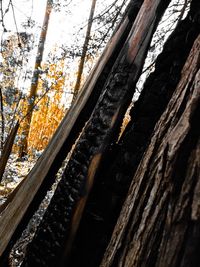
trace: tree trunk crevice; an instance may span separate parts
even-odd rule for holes
[[[198,233],[200,224],[199,203],[196,198],[195,205],[195,209],[198,213],[192,212],[194,195],[197,196],[199,180],[200,160],[198,156],[199,150],[199,127],[197,130],[197,118],[199,118],[199,107],[200,93],[199,82],[200,78],[199,73],[200,62],[199,58],[200,44],[200,37],[198,37],[195,43],[182,72],[182,77],[165,112],[156,126],[149,146],[137,170],[129,190],[128,196],[123,208],[101,266],[154,266],[158,267],[181,266],[198,266],[200,263],[199,257],[195,253],[200,249],[196,246],[188,247],[191,239],[191,233],[195,232]],[[156,258],[151,259],[151,255],[155,255],[153,247],[158,247]],[[147,192],[150,188],[150,192],[148,200],[146,203]],[[140,219],[138,224],[138,214],[141,214]],[[140,204],[136,201],[140,197]],[[158,221],[161,223],[158,228]],[[189,262],[190,257],[194,258]],[[141,186],[144,188],[142,193]],[[187,97],[187,103],[184,102]],[[156,236],[159,237],[156,242]],[[186,250],[186,254],[182,253]]]

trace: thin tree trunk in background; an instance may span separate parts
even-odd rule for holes
[[[12,150],[13,144],[19,127],[19,123],[18,120],[15,126],[14,126],[8,136],[4,146],[2,152],[0,160],[0,182],[1,182],[5,169],[7,163],[11,152]]]
[[[91,31],[93,20],[95,9],[96,4],[97,0],[92,0],[92,3],[89,17],[86,34],[85,39],[82,50],[82,52],[78,69],[77,77],[76,82],[74,89],[73,100],[72,99],[73,103],[77,95],[80,88],[81,83],[81,79],[83,71],[85,60],[88,48],[88,46],[90,38]]]
[[[0,86],[0,104],[1,120],[1,128],[0,147],[1,152],[2,152],[4,144],[4,140],[5,124],[4,112],[3,101],[2,89]]]
[[[182,77],[172,98],[163,115],[157,124],[150,144],[138,168],[129,190],[128,196],[125,202],[110,243],[106,251],[101,267],[121,266],[132,267],[144,267],[148,266],[163,267],[193,267],[200,266],[200,198],[200,159],[199,155],[200,149],[200,130],[199,126],[200,106],[200,35],[195,42],[192,50],[182,72]]]
[[[26,114],[24,118],[24,124],[22,132],[22,136],[21,140],[19,144],[19,158],[21,158],[25,155],[27,154],[28,144],[28,136],[29,134],[31,121],[34,107],[34,105],[37,93],[37,89],[40,71],[42,59],[43,58],[44,46],[46,38],[49,22],[50,16],[52,9],[52,0],[47,0],[47,4],[46,6],[44,19],[43,23],[39,40],[38,48],[36,58],[33,75],[32,77],[31,84],[30,93],[28,97],[28,101]]]

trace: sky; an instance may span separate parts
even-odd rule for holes
[[[44,15],[47,0],[12,0],[13,3],[16,20],[19,31],[23,29],[20,24],[26,20],[26,19],[30,17],[35,20],[38,24],[38,25],[42,23]],[[71,18],[73,23],[78,17],[80,21],[86,17],[86,13],[88,12],[90,4],[90,0],[82,0],[80,1],[75,1],[68,5],[68,7],[60,11],[62,12],[57,12],[56,15],[54,13],[54,18],[52,18],[53,22],[51,23],[55,24],[56,23],[55,27],[59,25],[60,21]],[[16,28],[15,23],[13,17],[12,10],[10,7],[10,12],[8,12],[5,16],[5,24],[9,30],[13,29],[14,30]],[[4,12],[7,6],[8,6],[9,0],[4,0],[3,2]],[[65,11],[66,11],[69,10],[71,14],[71,16],[67,16]]]
[[[92,0],[60,0],[60,2],[70,3],[67,7],[63,8],[58,12],[53,11],[51,14],[50,22],[47,35],[47,39],[46,43],[50,46],[52,46],[56,43],[68,43],[73,41],[74,35],[78,30],[80,28],[87,25],[88,18],[91,4]],[[12,0],[13,5],[14,9],[14,17],[13,14],[12,8],[9,8],[9,12],[5,15],[4,19],[4,23],[6,27],[7,31],[19,32],[24,31],[22,24],[30,17],[36,21],[36,25],[33,29],[29,29],[29,32],[35,35],[39,33],[43,20],[46,4],[46,0]],[[97,13],[100,9],[104,7],[103,1],[97,1],[97,5],[95,12]],[[7,7],[10,0],[3,0],[3,6],[4,12]],[[108,5],[114,1],[112,0],[107,0],[104,5]],[[0,23],[0,32],[1,34],[3,29]]]
[[[65,42],[69,42],[73,33],[74,33],[77,27],[87,21],[87,19],[91,1],[89,0],[82,0],[80,1],[72,1],[76,4],[71,4],[66,8],[58,12],[52,12],[48,31],[46,44],[47,42],[49,46],[53,46],[56,43]],[[46,0],[12,0],[14,8],[15,19],[14,21],[13,13],[11,8],[4,18],[4,23],[8,32],[11,31],[18,32],[24,31],[22,24],[30,17],[36,21],[36,25],[33,29],[29,29],[29,32],[34,34],[39,34],[40,28],[42,24],[46,5]],[[4,11],[8,5],[9,0],[5,0],[3,3]],[[0,31],[2,31],[2,27],[0,25]]]
[[[83,43],[92,0],[54,0],[54,2],[60,2],[68,4],[59,11],[60,12],[53,10],[50,17],[43,58],[44,63],[48,57],[49,52],[53,51],[55,47],[58,47],[62,45],[70,47],[77,44],[75,41],[79,32],[80,34],[80,28],[84,28],[81,32],[82,36],[78,37],[79,45]],[[31,57],[29,61],[30,66],[34,64],[38,41],[37,40],[39,37],[44,17],[47,0],[12,0],[13,6],[9,6],[9,11],[5,12],[9,5],[10,0],[2,0],[3,10],[5,13],[3,21],[7,32],[5,34],[1,23],[0,24],[0,35],[2,39],[6,38],[10,35],[17,32],[24,32],[25,30],[22,24],[26,22],[30,18],[36,22],[35,26],[32,28],[28,28],[27,33],[33,34],[35,38],[35,49],[31,53]],[[96,7],[95,14],[97,14],[108,5],[114,1],[112,0],[106,0],[108,1],[99,0]],[[30,87],[30,80],[21,78],[19,81],[18,85],[23,91]],[[77,69],[77,60],[70,65],[73,74]]]
[[[43,57],[43,61],[45,61],[50,51],[59,46],[72,47],[77,45],[77,35],[78,37],[79,46],[82,46],[83,43],[92,0],[54,0],[54,2],[60,2],[64,3],[69,4],[64,7],[58,12],[52,11],[51,15],[45,44],[45,48]],[[35,37],[35,45],[37,46],[38,40],[44,16],[46,4],[47,0],[12,0],[13,6],[13,11],[11,7],[10,7],[8,12],[5,15],[3,20],[7,31],[8,32],[4,34],[2,25],[0,22],[0,38],[5,38],[14,32],[22,32],[26,30],[21,26],[25,21],[26,23],[29,17],[37,23],[32,29],[28,28],[27,32],[31,34]],[[105,1],[101,0],[98,0],[95,11],[95,15],[99,13],[103,9],[115,0],[109,0]],[[5,11],[7,8],[10,0],[3,0],[3,10]],[[81,28],[83,28],[81,32],[80,31]],[[33,58],[35,57],[33,52]]]

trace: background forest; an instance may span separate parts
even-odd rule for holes
[[[7,183],[15,181],[20,175],[24,176],[46,146],[67,111],[90,70],[97,60],[112,33],[113,29],[119,21],[126,6],[126,1],[78,1],[1,1],[1,52],[0,59],[1,63],[0,110],[0,150],[1,155],[7,141],[14,131],[12,152],[9,163],[4,174],[4,166],[1,166],[0,175],[3,185],[12,186]],[[20,128],[15,132],[16,127]]]

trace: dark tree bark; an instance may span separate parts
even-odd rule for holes
[[[159,55],[155,65],[155,70],[146,81],[143,91],[138,101],[134,106],[131,112],[131,121],[126,131],[118,145],[111,145],[105,156],[104,161],[100,169],[94,182],[93,189],[89,197],[74,244],[71,259],[70,266],[98,266],[98,259],[101,259],[103,253],[110,238],[117,219],[126,196],[135,171],[150,140],[154,127],[167,105],[180,79],[182,69],[194,42],[199,33],[200,24],[196,18],[200,8],[200,3],[193,1],[190,11],[185,20],[180,22],[166,43],[161,54]]]
[[[0,263],[1,266],[7,266],[7,261],[9,252],[14,242],[18,239],[41,202],[55,180],[55,175],[66,157],[84,125],[89,118],[98,100],[100,94],[111,70],[129,34],[135,18],[141,5],[143,0],[136,1],[132,0],[129,4],[120,24],[116,29],[111,39],[108,43],[105,50],[93,70],[89,76],[80,93],[56,131],[48,146],[29,174],[26,180],[23,181],[9,197],[1,209],[0,226],[0,256],[1,254]],[[8,223],[12,220],[12,224]]]
[[[133,121],[122,138],[119,149],[109,152],[112,141],[117,139],[120,125],[126,109],[131,100],[135,85],[143,64],[152,34],[168,2],[159,0],[146,0],[131,30],[129,27],[132,23],[142,2],[137,1],[121,25],[127,31],[119,37],[121,41],[109,56],[110,70],[100,63],[100,70],[94,73],[95,79],[90,76],[88,84],[91,90],[82,98],[78,96],[75,106],[76,116],[69,134],[73,132],[75,126],[80,119],[79,112],[89,103],[89,111],[94,110],[81,135],[59,185],[34,238],[28,249],[23,266],[66,266],[85,266],[94,267],[99,266],[102,259],[102,266],[131,266],[174,267],[199,266],[200,215],[199,206],[199,135],[198,120],[199,112],[200,40],[194,41],[199,33],[199,22],[200,4],[198,0],[193,0],[189,15],[177,28],[168,41],[156,64],[156,69],[147,82],[144,90],[132,114]],[[0,227],[0,238],[2,230],[6,230],[0,245],[0,252],[4,251],[10,237],[22,217],[26,211],[35,201],[24,200],[26,207],[16,212],[16,208],[33,188],[38,200],[37,191],[44,195],[44,186],[31,186],[26,180],[9,201],[17,200],[17,205],[3,210]],[[130,183],[130,189],[110,243],[103,259],[103,254],[108,243],[115,223]],[[108,170],[107,159],[112,155],[115,160],[107,175],[105,169]],[[8,217],[17,221],[15,226],[7,226]],[[96,102],[101,91],[102,93],[95,108],[91,102],[90,93]],[[62,157],[64,152],[65,141],[57,153]],[[52,155],[46,153],[51,159],[51,164],[47,162],[48,172],[52,163]],[[97,86],[98,92],[97,96],[91,89]],[[46,173],[40,179],[40,183],[47,177]],[[43,160],[36,172],[45,164]],[[84,118],[89,117],[88,108]],[[188,58],[189,53],[193,44],[193,50]],[[187,57],[188,59],[183,70],[182,69]],[[160,121],[156,123],[165,109]],[[64,131],[64,122],[60,134]],[[50,145],[55,148],[56,142]],[[138,166],[135,176],[132,176]],[[102,86],[100,80],[105,81]]]
[[[198,126],[198,122],[200,114],[200,35],[196,40],[182,72],[181,79],[164,113],[155,128],[151,141],[137,170],[130,187],[129,191],[110,243],[107,249],[101,267],[112,266],[130,266],[141,267],[145,266],[168,267],[189,267],[200,266],[200,176],[200,160],[199,156],[200,146],[200,129]]]
[[[40,225],[34,239],[28,247],[27,252],[23,266],[56,266],[54,265],[64,266],[68,260],[72,245],[87,199],[92,187],[95,176],[108,145],[113,136],[117,137],[117,130],[120,125],[125,111],[131,99],[134,92],[134,87],[141,72],[145,57],[154,31],[161,17],[169,2],[160,0],[151,1],[146,0],[141,9],[122,50],[112,69],[101,96],[84,130],[76,147],[48,208]],[[57,218],[57,222],[55,222],[54,218]]]

